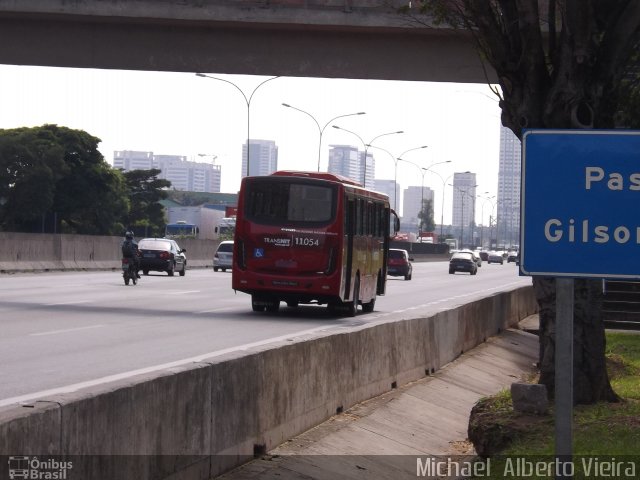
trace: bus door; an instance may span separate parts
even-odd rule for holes
[[[351,283],[353,260],[353,247],[355,230],[356,204],[355,198],[345,195],[346,199],[345,212],[345,220],[344,233],[347,238],[345,244],[347,248],[345,260],[346,261],[345,284],[345,299],[350,298]]]

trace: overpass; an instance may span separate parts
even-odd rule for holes
[[[112,69],[313,77],[487,83],[487,76],[468,33],[418,20],[415,5],[401,14],[399,8],[412,6],[411,0],[34,0],[27,1],[0,0],[0,64]],[[496,82],[494,72],[488,67],[489,82]]]

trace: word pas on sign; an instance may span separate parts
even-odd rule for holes
[[[600,167],[585,167],[585,190],[591,190],[593,184],[601,182],[605,179],[605,171]],[[607,174],[608,178],[606,184],[607,188],[612,191],[620,191],[625,190],[625,178],[621,173],[615,172]],[[628,190],[632,191],[636,191],[640,190],[640,173],[633,173],[628,176]]]

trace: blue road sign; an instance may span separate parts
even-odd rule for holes
[[[523,134],[522,157],[521,216],[521,274],[563,277],[625,278],[640,278],[640,131],[622,130],[528,130]]]

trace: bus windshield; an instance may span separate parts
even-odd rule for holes
[[[292,183],[289,178],[287,182],[276,179],[266,178],[248,184],[246,208],[245,213],[248,218],[256,223],[275,224],[290,224],[305,223],[326,224],[335,218],[335,209],[336,189],[329,185],[315,185],[311,182]]]

